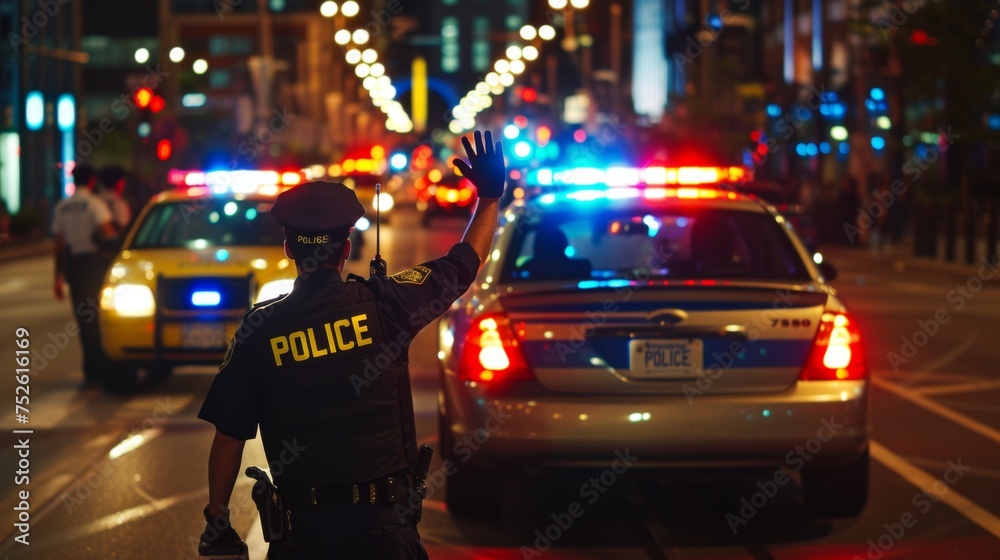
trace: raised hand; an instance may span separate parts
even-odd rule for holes
[[[476,145],[475,151],[467,137],[463,137],[462,141],[468,158],[468,162],[458,158],[453,159],[453,163],[459,171],[475,185],[479,198],[489,198],[498,199],[503,194],[506,176],[505,163],[502,148],[502,144],[499,140],[494,143],[491,131],[487,130],[485,134],[485,143],[483,133],[478,130],[473,133]]]

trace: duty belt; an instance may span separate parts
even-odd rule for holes
[[[370,481],[352,484],[314,486],[281,492],[284,505],[291,509],[331,504],[348,505],[378,505],[407,503],[411,485],[407,479],[391,477],[384,477]]]

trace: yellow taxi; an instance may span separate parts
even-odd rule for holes
[[[128,390],[145,377],[167,376],[175,364],[219,364],[244,314],[251,305],[290,292],[296,275],[295,263],[284,256],[282,227],[268,215],[276,194],[302,181],[300,173],[257,170],[231,171],[171,171],[169,178],[175,188],[155,196],[142,210],[107,273],[101,294],[100,320],[103,348],[110,362],[104,383],[109,390]]]

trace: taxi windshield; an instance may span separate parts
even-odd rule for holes
[[[282,227],[268,215],[272,201],[257,199],[234,200],[230,199],[200,198],[186,201],[160,203],[152,208],[140,225],[130,247],[134,249],[153,248],[187,248],[200,249],[213,246],[281,246],[284,239]]]
[[[762,213],[715,209],[666,209],[649,208],[627,211],[588,213],[544,213],[536,222],[521,224],[514,236],[501,274],[505,282],[523,282],[557,280],[669,279],[673,278],[808,281],[810,277],[806,267],[791,241],[772,216]]]

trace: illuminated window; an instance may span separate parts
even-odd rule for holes
[[[211,88],[216,89],[223,89],[229,87],[230,83],[230,75],[228,69],[213,69],[209,75],[209,83]]]
[[[491,62],[490,57],[489,30],[489,17],[481,16],[475,18],[473,22],[473,33],[474,39],[472,47],[472,69],[478,72],[482,72],[488,70]]]
[[[441,33],[442,41],[442,61],[441,63],[442,71],[446,73],[453,73],[457,71],[459,67],[459,22],[457,17],[446,17],[442,19]]]

